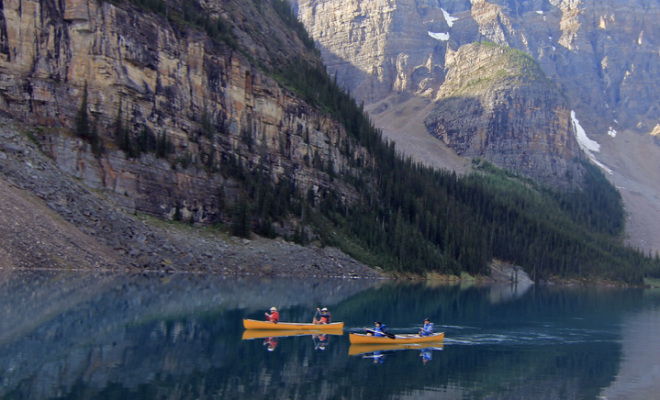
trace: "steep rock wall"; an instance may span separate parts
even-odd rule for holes
[[[575,141],[566,137],[564,132],[570,121],[565,111],[538,116],[536,104],[550,110],[572,109],[590,138],[601,145],[597,158],[612,181],[622,192],[630,222],[627,226],[628,242],[638,247],[660,252],[660,178],[656,160],[660,158],[660,145],[651,137],[660,125],[660,3],[652,0],[440,0],[436,2],[405,0],[384,1],[336,0],[289,0],[297,6],[298,14],[322,49],[330,71],[337,74],[338,81],[365,103],[375,123],[409,155],[424,163],[465,171],[466,162],[456,158],[444,144],[463,154],[481,155],[500,165],[529,173],[531,164],[527,160],[532,153],[548,162],[533,164],[540,170],[531,176],[543,175],[556,183],[563,165],[570,171],[573,167],[565,161],[564,155],[575,147]],[[515,85],[501,88],[499,94],[518,99],[519,108],[510,108],[503,115],[514,132],[517,125],[537,130],[547,143],[565,143],[569,148],[560,152],[541,155],[539,146],[523,147],[515,140],[502,141],[500,147],[489,141],[490,149],[476,132],[497,128],[503,139],[509,129],[503,124],[485,124],[486,119],[456,115],[445,115],[443,125],[454,120],[453,130],[465,123],[481,121],[481,131],[470,124],[463,126],[477,136],[465,142],[474,146],[469,151],[456,141],[468,133],[449,139],[437,130],[438,110],[449,105],[443,86],[452,81],[453,58],[465,45],[487,41],[521,50],[533,57],[562,96],[557,103],[551,88],[536,91],[537,95],[550,96],[525,103]],[[397,32],[416,32],[416,40],[397,46],[397,35],[388,35],[389,25],[380,23],[380,14],[409,26],[397,26]],[[496,97],[473,95],[474,105],[479,105],[478,116],[494,115],[496,104],[487,104]],[[360,40],[337,40],[356,30],[357,25],[364,34]],[[430,143],[429,132],[446,140],[440,143]],[[395,85],[397,77],[408,77],[405,88]],[[458,115],[467,104],[455,103],[452,112]],[[578,176],[568,173],[563,186]],[[376,72],[389,69],[397,73],[387,75]],[[543,120],[557,129],[551,133]],[[387,49],[386,56],[380,57],[379,49]],[[407,59],[407,63],[396,63],[396,59]],[[497,132],[489,132],[486,137],[494,137]],[[530,117],[539,124],[524,121]],[[547,146],[548,150],[557,150],[556,146]],[[426,126],[418,122],[426,118]],[[441,105],[432,104],[437,98]],[[535,94],[527,90],[527,97]]]
[[[405,91],[418,94],[433,93],[443,84],[446,65],[446,51],[455,51],[463,45],[485,40],[523,50],[534,57],[541,65],[546,75],[558,84],[580,116],[586,128],[596,134],[605,134],[610,126],[616,129],[633,129],[644,134],[650,132],[660,119],[660,99],[656,94],[660,89],[660,28],[660,4],[647,0],[541,0],[525,1],[503,0],[444,0],[440,1],[406,0],[386,1],[290,0],[297,8],[299,16],[321,48],[329,69],[358,98],[368,103],[376,102],[393,91]]]
[[[337,74],[339,82],[367,104],[377,102],[395,91],[433,97],[444,83],[451,55],[462,46],[483,40],[523,50],[535,58],[547,75],[567,97],[569,106],[576,110],[584,127],[593,135],[606,134],[611,126],[615,130],[631,129],[644,133],[650,132],[660,119],[660,78],[660,26],[656,22],[660,16],[660,5],[651,1],[542,0],[530,1],[493,0],[485,1],[444,0],[439,2],[406,0],[378,1],[297,0],[298,14],[322,49],[330,71]]]
[[[574,137],[570,120],[570,108],[555,86],[550,84],[534,62],[520,52],[509,50],[499,46],[473,44],[461,47],[458,52],[450,57],[446,81],[438,93],[433,110],[425,121],[428,131],[439,138],[460,155],[485,158],[502,167],[521,172],[525,175],[556,186],[565,187],[579,183],[583,169],[577,161],[581,158],[581,152]]]
[[[415,91],[427,85],[429,80],[442,79],[443,51],[442,43],[436,50],[437,41],[428,35],[428,31],[446,29],[442,12],[433,0],[415,1],[411,0],[395,1],[382,0],[366,1],[299,0],[295,3],[299,16],[320,47],[325,63],[341,84],[347,87],[360,100],[372,102],[391,92]]]
[[[461,11],[453,15],[443,8],[446,2],[405,0],[389,1],[315,1],[299,0],[297,4],[299,15],[321,47],[329,68],[352,93],[368,103],[377,103],[394,93],[425,98],[436,103],[426,121],[427,132],[440,138],[459,155],[484,157],[501,167],[512,169],[543,182],[561,186],[569,186],[579,182],[581,168],[578,162],[580,151],[571,129],[569,106],[556,87],[543,76],[534,80],[515,79],[517,71],[511,70],[505,74],[512,79],[495,81],[502,63],[492,56],[494,52],[469,44],[484,38],[499,44],[523,48],[529,41],[524,33],[516,29],[520,17],[509,15],[507,6],[481,1],[471,2],[448,2],[452,9]],[[490,85],[474,85],[477,77],[488,78]],[[470,85],[469,96],[454,93],[463,89]],[[406,141],[406,132],[400,132],[397,142]],[[374,106],[375,113],[390,106]],[[407,97],[399,95],[403,102]]]
[[[116,200],[130,209],[171,218],[178,209],[187,218],[208,222],[217,221],[219,203],[234,201],[239,194],[230,177],[216,172],[222,167],[239,161],[247,169],[261,165],[275,183],[283,177],[289,178],[302,190],[312,189],[316,193],[327,187],[339,188],[349,201],[354,196],[350,189],[330,180],[327,173],[309,167],[309,160],[316,156],[339,171],[349,164],[336,146],[349,140],[341,126],[299,99],[256,66],[255,59],[267,68],[283,59],[305,56],[304,47],[266,6],[258,9],[250,2],[232,1],[208,4],[204,12],[234,25],[234,43],[213,40],[204,32],[174,22],[163,15],[146,12],[127,3],[119,5],[86,0],[46,1],[3,0],[0,17],[0,110],[14,117],[50,128],[40,135],[45,149],[53,155],[61,166],[93,187],[107,190]],[[122,126],[131,133],[130,140],[139,141],[142,134],[151,142],[160,137],[167,137],[174,151],[159,159],[153,152],[140,152],[132,158],[118,148],[115,132],[117,126]],[[71,134],[86,91],[91,125],[99,134],[105,152],[96,158],[86,142]],[[270,41],[279,43],[281,51],[267,51]],[[363,150],[357,148],[350,157],[366,157]],[[183,12],[170,2],[170,14]]]

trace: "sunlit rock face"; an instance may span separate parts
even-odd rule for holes
[[[435,99],[435,105],[425,121],[428,132],[437,137],[460,155],[486,158],[498,166],[518,171],[527,176],[559,187],[575,184],[583,172],[578,160],[582,157],[569,121],[570,111],[567,103],[555,86],[551,84],[533,61],[522,53],[491,45],[470,44],[462,47],[449,59],[447,76]]]
[[[429,32],[446,32],[448,28],[441,9],[434,0],[414,1],[410,0],[396,1],[381,0],[367,1],[327,1],[299,0],[297,4],[300,19],[304,22],[310,33],[318,43],[329,70],[360,100],[375,101],[391,92],[415,91],[432,86],[430,82],[442,79],[444,60],[444,44],[430,36]]]
[[[456,54],[465,54],[463,48],[473,43],[486,41],[524,51],[535,59],[548,79],[546,90],[526,91],[525,97],[543,108],[544,115],[527,122],[535,108],[523,103],[506,111],[507,123],[491,124],[478,129],[468,124],[465,128],[475,135],[468,143],[483,142],[484,129],[499,130],[486,134],[494,139],[521,126],[541,130],[540,134],[555,136],[546,140],[549,158],[561,158],[566,166],[574,153],[575,143],[565,134],[570,125],[568,109],[575,109],[588,132],[605,134],[611,127],[649,132],[660,118],[660,78],[660,24],[656,23],[660,16],[660,4],[646,0],[621,1],[615,0],[532,0],[528,1],[498,0],[383,1],[293,0],[300,17],[319,45],[331,73],[356,96],[367,103],[376,103],[392,93],[405,93],[447,103],[447,89],[443,89],[451,76],[475,73],[474,64],[488,70],[488,64],[480,61],[479,55],[469,50],[476,58],[462,57],[460,63],[456,62]],[[527,173],[540,167],[547,170],[537,175],[544,175],[557,182],[557,163],[536,163],[532,167],[525,155],[516,163],[494,151],[479,151],[479,146],[467,148],[462,144],[455,144],[444,135],[446,144],[462,154],[485,155],[499,165]],[[524,153],[528,148],[517,139],[490,148],[507,153]],[[498,109],[493,96],[473,90],[472,95],[483,109]],[[516,99],[520,90],[513,81],[499,90]],[[465,123],[465,117],[445,116]],[[405,140],[405,132],[401,132],[401,140]]]
[[[181,211],[184,218],[200,222],[216,222],[221,203],[230,204],[239,196],[237,185],[227,176],[216,171],[239,162],[246,168],[256,168],[259,164],[274,183],[288,178],[302,190],[317,193],[340,182],[332,183],[328,175],[308,166],[315,156],[324,165],[333,165],[338,171],[348,164],[347,157],[358,157],[368,163],[368,156],[362,147],[352,145],[353,154],[343,156],[339,148],[346,148],[348,139],[342,126],[280,85],[267,71],[297,58],[306,57],[320,63],[268,5],[234,0],[203,3],[205,13],[231,27],[235,44],[211,38],[201,30],[170,21],[165,15],[134,7],[130,1],[117,4],[85,0],[27,2],[16,0],[6,0],[0,4],[0,111],[15,118],[49,128],[42,139],[44,148],[64,170],[80,178],[91,187],[105,190],[127,209],[170,218]],[[116,129],[119,123],[130,132],[134,143],[144,135],[148,143],[165,136],[172,144],[172,152],[159,159],[153,151],[131,156],[118,149]],[[86,142],[71,135],[86,91],[90,121],[104,147],[103,156],[95,156]],[[182,12],[177,1],[167,1],[170,15]],[[349,201],[353,195],[349,189],[337,188]]]
[[[620,129],[633,129],[647,134],[660,117],[659,99],[656,93],[660,86],[660,25],[656,22],[660,16],[660,3],[646,0],[621,1],[617,0],[575,0],[567,1],[551,0],[547,1],[491,1],[500,7],[503,30],[510,32],[497,42],[522,49],[538,60],[546,74],[560,85],[570,102],[582,117],[589,129],[594,132],[606,133],[609,126],[615,126]],[[491,34],[483,34],[489,40],[495,39]]]

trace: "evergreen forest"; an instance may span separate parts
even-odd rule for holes
[[[336,246],[359,261],[402,276],[424,276],[430,273],[446,275],[487,275],[489,262],[496,259],[522,266],[535,281],[558,277],[616,281],[640,285],[645,277],[660,277],[660,257],[625,246],[623,240],[625,217],[621,196],[596,166],[585,164],[586,172],[582,188],[566,192],[549,188],[508,171],[501,170],[484,160],[473,160],[474,172],[462,177],[451,171],[433,169],[401,156],[392,143],[386,141],[359,104],[320,66],[301,59],[296,59],[268,73],[307,102],[341,122],[354,143],[367,149],[374,161],[368,164],[356,159],[347,173],[336,173],[332,166],[312,163],[317,169],[349,184],[358,191],[360,202],[349,203],[331,189],[324,189],[319,201],[298,189],[294,182],[284,179],[274,184],[261,166],[248,170],[236,157],[219,172],[234,179],[244,187],[244,197],[237,203],[224,205],[231,233],[248,238],[253,233],[274,237],[273,224],[295,216],[303,221],[290,239],[303,244],[315,239],[328,246]],[[235,48],[239,45],[226,22],[209,20],[186,0],[180,17],[187,23],[207,31],[210,37]],[[300,38],[305,47],[312,47],[313,43],[284,0],[271,0],[277,14]],[[163,13],[159,1],[133,0],[140,6]],[[252,0],[260,7],[266,0]],[[350,153],[349,145],[343,152]]]
[[[374,167],[361,166],[363,173],[358,177],[343,176],[361,191],[362,203],[351,206],[342,203],[336,193],[325,193],[324,200],[315,208],[306,212],[307,220],[329,245],[337,246],[361,261],[396,273],[422,275],[432,272],[455,275],[466,273],[473,275],[488,274],[488,261],[498,259],[523,266],[533,279],[581,277],[640,283],[645,276],[658,276],[660,259],[623,245],[622,238],[625,220],[621,196],[596,166],[587,163],[583,188],[565,192],[549,188],[495,167],[486,161],[474,160],[475,172],[462,177],[451,171],[435,170],[398,155],[393,144],[384,141],[379,130],[372,125],[360,106],[323,72],[301,71],[298,62],[284,71],[288,83],[309,101],[323,107],[346,126],[349,133],[377,159]],[[301,203],[306,208],[304,194],[293,193],[296,198],[288,212],[296,214]],[[255,197],[252,202],[259,210],[262,203]]]

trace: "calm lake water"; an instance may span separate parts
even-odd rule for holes
[[[41,272],[23,273],[0,271],[0,399],[478,399],[651,399],[660,394],[660,291],[634,289],[491,286],[437,286],[361,280],[225,279],[212,276],[137,276]],[[318,306],[329,306],[335,320],[345,322],[344,335],[243,339],[242,318],[260,319],[271,305],[279,307],[282,321],[310,322]],[[358,332],[380,319],[395,333],[417,332],[426,316],[435,322],[436,330],[447,332],[442,346],[396,350],[361,349],[349,346],[348,332]]]

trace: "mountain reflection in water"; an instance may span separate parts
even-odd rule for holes
[[[648,296],[641,290],[492,286],[449,286],[362,280],[234,279],[200,275],[142,276],[48,272],[26,273],[0,272],[0,363],[6,367],[0,375],[0,398],[50,398],[195,399],[420,398],[621,398],[634,399],[657,388],[657,370],[660,360],[637,345],[645,335],[652,336],[658,328],[658,296]],[[242,318],[260,319],[271,305],[279,307],[282,321],[311,322],[317,307],[328,306],[335,320],[345,321],[347,327],[340,335],[302,334],[280,337],[244,335]],[[447,336],[441,346],[357,350],[351,348],[346,333],[362,331],[376,320],[383,320],[393,333],[417,332],[426,316]]]
[[[600,399],[650,399],[660,397],[660,306],[624,318],[622,328],[623,358],[620,369],[611,385],[603,390]]]

